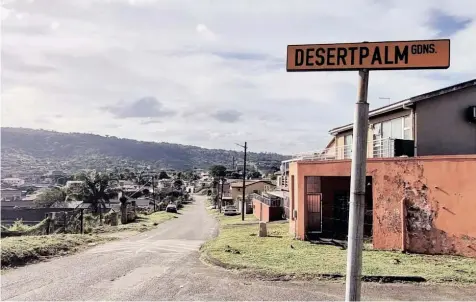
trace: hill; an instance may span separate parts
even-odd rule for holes
[[[193,146],[167,143],[163,142],[157,143],[118,138],[113,136],[104,136],[80,133],[64,133],[52,131],[21,128],[1,128],[1,136],[2,172],[30,169],[36,170],[42,168],[66,170],[72,172],[82,169],[103,169],[117,167],[133,167],[139,165],[149,165],[155,168],[190,169],[194,167],[201,168],[207,168],[214,164],[220,164],[231,166],[233,156],[239,160],[243,158],[243,152],[217,149],[207,149]],[[280,161],[286,159],[285,156],[273,153],[258,153],[248,152],[249,160],[259,168],[265,170],[273,166],[279,166]]]

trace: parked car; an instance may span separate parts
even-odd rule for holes
[[[166,212],[178,213],[177,212],[177,206],[174,204],[168,204],[166,208]]]
[[[237,215],[238,213],[236,206],[232,205],[228,205],[224,207],[223,210],[224,215]]]

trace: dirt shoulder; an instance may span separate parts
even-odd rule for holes
[[[258,237],[258,225],[234,224],[228,222],[235,218],[227,218],[222,216],[219,220],[221,225],[219,236],[203,245],[201,249],[202,257],[206,262],[229,269],[238,270],[244,274],[269,280],[315,279],[330,280],[344,280],[346,265],[346,249],[341,246],[318,244],[293,239],[289,234],[288,223],[268,223],[268,237]],[[363,280],[371,282],[425,282],[470,284],[476,282],[476,259],[453,256],[432,256],[373,250],[370,246],[366,246],[363,255]]]

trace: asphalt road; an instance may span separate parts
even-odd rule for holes
[[[344,285],[340,283],[302,282],[276,282],[245,279],[237,274],[203,264],[199,259],[198,247],[215,234],[217,225],[214,219],[207,214],[204,205],[204,197],[198,195],[196,203],[188,208],[177,218],[160,225],[157,229],[138,235],[91,248],[81,253],[16,269],[5,273],[1,278],[1,300],[41,301],[63,300],[120,300],[124,301],[137,300],[249,300],[342,300],[344,296]],[[366,283],[363,287],[363,299],[382,300],[474,300],[476,296],[476,287],[429,286],[396,284],[397,285],[385,285]]]

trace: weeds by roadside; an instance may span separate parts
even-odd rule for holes
[[[45,219],[37,224],[32,226],[25,225],[21,219],[20,220],[16,220],[10,227],[1,226],[1,232],[4,233],[10,234],[14,236],[40,235],[44,234],[45,232],[45,228],[47,224],[47,219]]]
[[[3,269],[11,267],[19,266],[45,259],[52,256],[62,255],[66,255],[70,253],[75,252],[81,248],[93,243],[99,243],[114,239],[96,235],[64,234],[57,234],[53,235],[33,236],[23,236],[3,238],[0,243],[1,251],[1,268]]]
[[[169,213],[164,211],[160,211],[149,214],[139,214],[136,220],[127,224],[120,224],[116,226],[106,225],[100,225],[99,221],[99,217],[91,214],[84,215],[84,230],[85,234],[65,234],[37,235],[40,230],[44,230],[44,224],[46,224],[46,220],[34,226],[23,225],[22,221],[16,221],[12,226],[8,227],[2,226],[2,232],[15,232],[22,235],[3,238],[0,243],[1,251],[1,266],[2,270],[35,262],[55,256],[60,256],[70,254],[90,245],[97,244],[116,239],[120,237],[120,233],[130,233],[129,235],[150,230],[154,228],[165,221],[179,217],[180,213]]]
[[[174,213],[169,213],[164,211],[160,211],[147,215],[139,214],[135,221],[131,222],[127,224],[120,224],[116,226],[106,225],[96,227],[88,230],[89,233],[97,234],[104,233],[110,233],[126,231],[142,232],[147,231],[152,229],[161,223],[174,218],[178,218],[180,214]]]

